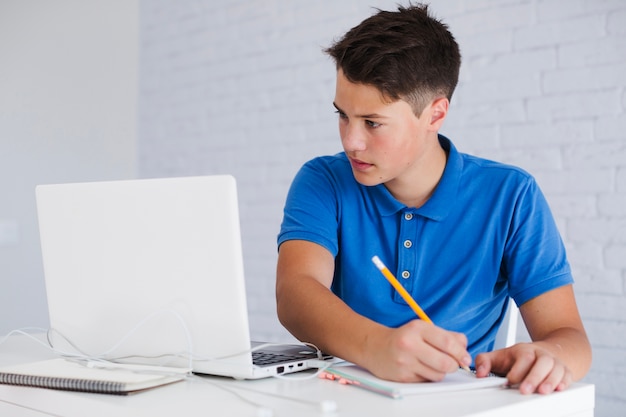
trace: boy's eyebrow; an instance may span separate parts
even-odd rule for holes
[[[379,115],[381,114],[371,113],[373,114],[368,114],[356,115],[355,117],[359,118],[372,119],[376,118],[380,119],[383,118],[387,118],[387,116]],[[333,105],[337,110],[338,111],[343,114],[347,114],[334,102],[333,101]]]

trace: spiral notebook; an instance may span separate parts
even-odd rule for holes
[[[47,360],[0,368],[0,384],[4,384],[73,391],[121,395],[126,395],[184,380],[186,371],[168,368],[126,365],[113,367],[103,363],[71,361],[61,358]]]

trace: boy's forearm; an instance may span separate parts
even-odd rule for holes
[[[378,328],[382,326],[359,315],[352,310],[329,290],[318,282],[311,280],[307,282],[301,282],[297,285],[282,285],[277,288],[277,309],[279,319],[282,325],[301,341],[312,343],[326,352],[353,362],[361,362],[366,354],[364,350],[368,336]]]

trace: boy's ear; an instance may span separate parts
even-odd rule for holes
[[[430,126],[432,130],[437,131],[440,129],[447,114],[449,106],[449,101],[446,97],[442,97],[434,100],[431,105],[430,118]]]

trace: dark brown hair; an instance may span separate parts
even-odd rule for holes
[[[402,99],[410,104],[417,115],[435,98],[445,96],[450,100],[458,81],[461,58],[459,48],[447,25],[431,16],[428,11],[428,5],[416,4],[407,7],[398,6],[398,11],[383,11],[377,8],[378,12],[347,32],[342,38],[324,51],[332,57],[347,79],[354,83],[360,83],[374,86],[389,100],[394,101]]]

